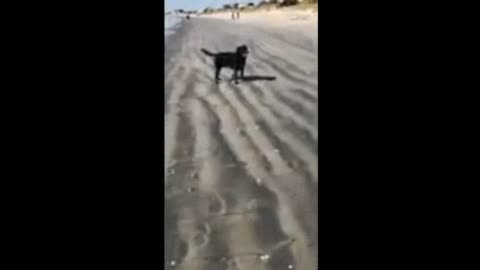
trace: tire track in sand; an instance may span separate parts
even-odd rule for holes
[[[310,217],[314,217],[316,212],[315,203],[316,186],[307,178],[303,177],[300,175],[294,176],[292,172],[292,178],[282,178],[286,181],[282,181],[281,187],[272,189],[276,191],[276,194],[285,194],[283,198],[282,202],[289,202],[284,205],[285,209],[294,206],[292,213],[300,213],[307,208],[306,214],[303,218],[297,217],[301,224],[297,225],[297,230],[305,230],[314,235],[316,234],[316,222],[312,222]],[[229,88],[234,91],[223,91],[223,94],[230,102],[239,113],[239,115],[248,119],[249,114],[255,114],[255,108],[251,107],[247,107],[247,103],[239,104],[236,99],[241,100],[242,92],[240,89],[232,84],[228,84]],[[304,200],[297,198],[298,194],[293,194],[297,196],[289,197],[286,195],[292,190],[298,190]],[[304,242],[307,246],[311,246],[311,241],[307,238],[303,238]],[[280,185],[281,176],[274,181],[275,185]],[[297,253],[299,255],[304,254],[305,250]],[[292,183],[291,179],[297,179],[297,181]],[[254,137],[258,136],[258,134],[252,134]],[[252,117],[249,121],[254,121]],[[287,214],[291,219],[291,214]],[[297,185],[304,188],[298,188]],[[304,229],[299,229],[299,226]],[[270,139],[275,137],[273,135]],[[231,97],[227,97],[230,95],[231,93]],[[243,109],[242,106],[246,106]]]
[[[298,236],[299,234],[302,235],[302,233],[299,233],[303,230],[298,228],[300,228],[298,224],[297,226],[292,226],[297,229],[294,230],[296,237],[294,238],[303,239],[303,240],[299,242],[303,243],[306,243],[307,240],[304,240],[308,238],[309,237],[303,236]],[[290,213],[289,217],[284,219],[285,221],[285,222],[281,222],[281,224],[287,222],[292,218],[292,215]],[[224,111],[221,113],[217,112],[217,115],[224,115],[225,118],[225,113]],[[269,180],[265,179],[265,182],[273,182],[276,180]],[[228,120],[223,120],[229,123],[233,122],[232,121],[232,119]],[[299,254],[304,253],[305,251],[303,248],[301,252],[296,252]],[[243,148],[242,148],[238,150],[240,153],[241,154]],[[250,159],[248,158],[243,159],[246,161]],[[266,174],[268,174],[268,172],[263,172]],[[232,118],[234,117],[232,114]],[[259,169],[261,168],[256,167]],[[247,269],[249,268],[244,268]]]
[[[241,249],[249,246],[236,244],[230,247],[232,251],[230,255],[228,254],[219,255],[216,257],[211,255],[203,259],[203,263],[216,263],[216,265],[223,260],[231,265],[235,265],[241,269],[252,269],[251,263],[257,264],[258,259],[256,255],[261,254],[264,248],[254,252]],[[223,181],[224,177],[219,179],[218,176],[213,175],[212,172],[218,171],[219,166],[212,166],[218,168],[207,167],[201,166],[200,181],[201,183],[205,178],[207,182],[205,186],[207,192],[222,185],[224,189],[234,189],[236,194],[238,193],[242,193],[242,189],[250,196],[255,193],[254,191],[245,189],[246,183],[243,181],[250,181],[250,187],[256,187],[252,179],[246,179],[239,181],[236,188],[234,183],[230,183]],[[196,124],[197,143],[199,151],[203,152],[204,144],[209,141],[214,143],[220,137],[214,132],[218,132],[218,126],[212,124],[211,128],[206,128],[206,123],[208,118],[205,113],[202,113],[203,109],[199,109],[201,102],[192,101],[191,102],[198,105],[192,106],[196,120],[192,121]],[[261,239],[260,235],[255,231],[259,229],[254,226],[250,228],[250,234],[244,230],[249,227],[248,224],[240,226],[238,225],[236,229],[224,232],[224,236],[219,239],[227,238],[227,239],[231,238],[237,241],[251,235],[251,239],[245,242],[255,243],[255,240]],[[216,162],[222,164],[225,154],[219,156],[220,159]],[[201,165],[214,164],[211,159],[205,162]],[[212,177],[217,179],[217,183],[213,185]],[[219,245],[222,246],[218,241],[215,246],[217,251]],[[272,246],[278,246],[278,243],[272,243]],[[273,269],[266,266],[261,269]],[[248,262],[249,257],[254,261]],[[236,172],[234,174],[238,175],[240,173]],[[260,269],[258,264],[256,268]],[[285,254],[284,258],[288,258]],[[249,248],[252,248],[251,243]],[[228,212],[224,215],[227,216]],[[244,198],[246,201],[248,198]],[[215,147],[215,145],[210,146]],[[234,217],[229,217],[230,219]]]
[[[277,185],[281,186],[273,189],[277,195],[283,194],[281,202],[284,202],[282,209],[292,208],[291,212],[282,214],[282,216],[289,216],[283,220],[291,219],[292,215],[296,213],[308,213],[302,216],[295,219],[300,220],[300,224],[297,225],[293,231],[301,231],[305,230],[314,235],[316,234],[316,222],[311,221],[311,217],[315,217],[316,209],[316,202],[315,194],[317,194],[316,187],[311,181],[306,178],[299,176],[294,176],[292,173],[291,177],[284,178],[280,177],[276,177],[274,182],[276,187]],[[309,253],[304,249],[311,250],[311,239],[305,236],[301,238],[305,244],[301,251],[297,251],[297,256]],[[233,89],[237,96],[241,95],[240,91],[231,85],[230,85]],[[288,195],[292,190],[298,190],[298,194],[292,194]],[[298,179],[294,182],[290,181],[293,179]],[[222,92],[226,95],[227,90]],[[286,224],[289,222],[287,221],[281,223]],[[243,113],[247,113],[246,109]],[[308,245],[308,249],[304,247]],[[299,189],[300,188],[297,186],[304,187]],[[250,113],[253,110],[249,110]],[[303,199],[299,199],[300,196]],[[237,102],[231,101],[233,103]]]
[[[252,225],[243,219],[239,219],[236,224],[235,229],[232,229],[224,235],[228,239],[233,239],[228,243],[238,243],[230,246],[231,259],[238,269],[275,269],[262,264],[258,265],[259,256],[267,247],[262,247],[266,242],[258,241],[261,237],[262,224],[257,222]],[[237,133],[230,127],[230,123],[238,123],[238,116],[233,113],[233,109],[229,106],[226,99],[222,99],[218,93],[214,95],[210,95],[204,100],[207,107],[218,117],[220,124],[220,131],[232,150],[247,166],[245,168],[248,174],[255,175],[263,172],[258,172],[261,166],[257,166],[262,161],[257,161],[257,165],[253,166],[252,157],[254,158],[259,155],[256,149],[251,150],[252,155],[248,158],[243,158],[245,156],[245,149],[252,143]],[[251,177],[246,174],[242,181],[241,178],[234,182],[229,182],[224,178],[219,185],[223,185],[225,189],[236,190],[231,196],[236,197],[237,202],[244,201],[243,204],[249,200],[245,198],[240,198],[244,195],[248,197],[255,193],[263,193],[267,191],[259,191],[257,186]],[[254,264],[258,268],[252,268]],[[244,146],[239,148],[239,144]],[[255,169],[257,172],[251,172]],[[264,195],[259,197],[265,197],[265,193]],[[271,229],[275,228],[273,225]]]

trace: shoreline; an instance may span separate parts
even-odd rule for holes
[[[182,17],[174,15],[168,15],[164,17],[165,24],[164,28],[164,32],[165,42],[167,41],[169,37],[175,33],[181,27],[181,23],[182,25],[184,19]]]

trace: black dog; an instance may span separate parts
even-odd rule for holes
[[[214,58],[215,70],[215,79],[217,83],[220,81],[219,75],[222,68],[226,67],[230,68],[234,70],[233,78],[238,85],[238,77],[237,73],[239,70],[242,78],[244,77],[244,70],[246,62],[247,57],[249,52],[246,45],[241,46],[237,47],[236,52],[230,52],[212,53],[204,49],[200,49],[203,53]]]

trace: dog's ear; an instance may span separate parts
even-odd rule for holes
[[[246,45],[242,45],[237,47],[237,51],[248,51],[248,47]]]

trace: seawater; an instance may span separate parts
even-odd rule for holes
[[[166,39],[169,35],[170,35],[175,32],[179,25],[182,19],[181,17],[171,14],[169,15],[165,15],[165,27],[164,31]]]

